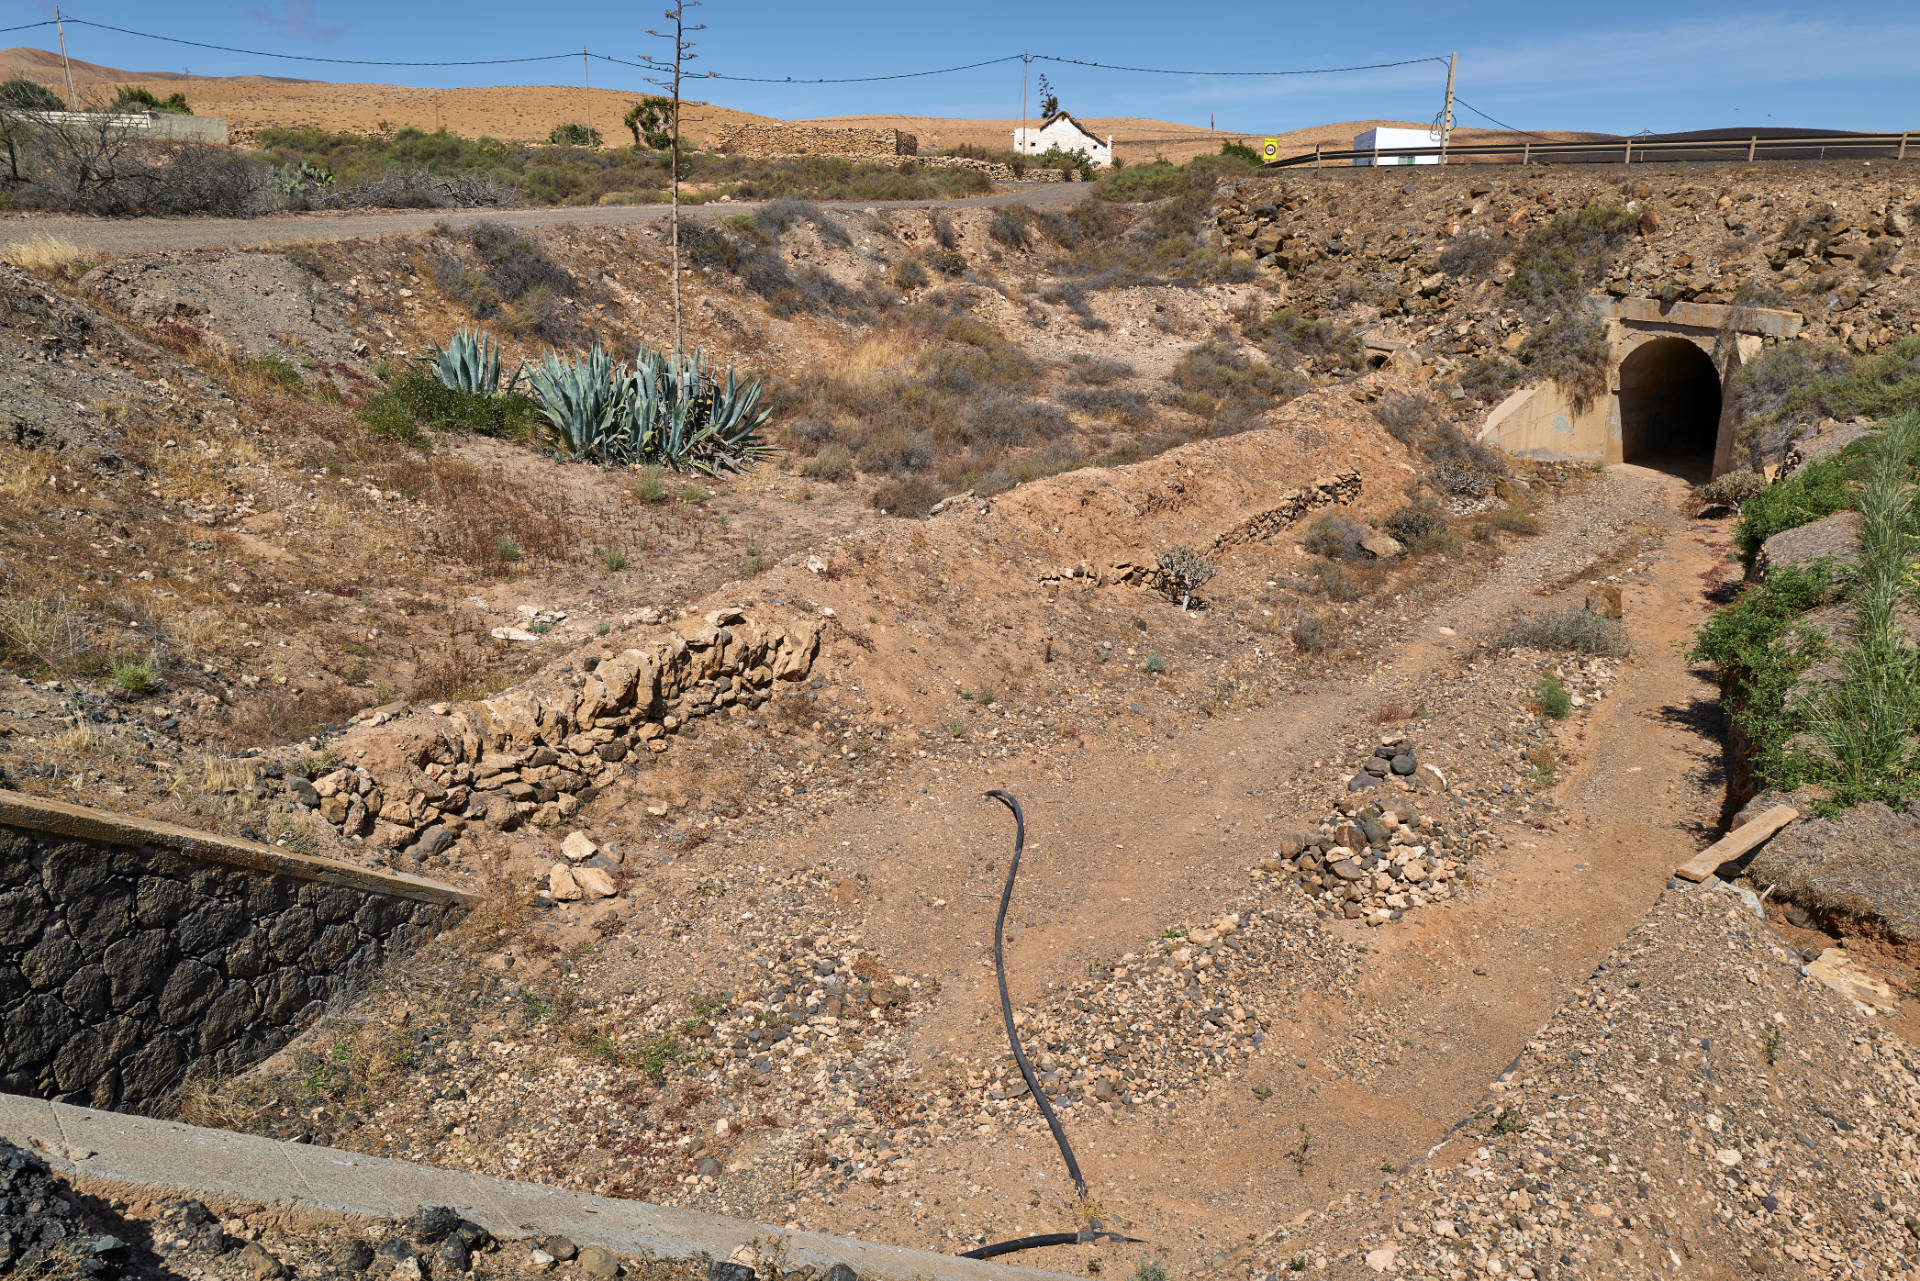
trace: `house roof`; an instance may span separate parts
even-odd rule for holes
[[[1084,137],[1099,145],[1105,146],[1105,140],[1089,131],[1067,112],[1062,110],[1044,119],[1039,127],[1039,131],[1043,131],[1060,121],[1066,121]]]

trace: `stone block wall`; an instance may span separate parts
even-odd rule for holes
[[[382,712],[334,745],[345,764],[310,779],[295,776],[289,783],[292,798],[350,839],[372,841],[386,863],[407,866],[444,865],[449,849],[476,824],[500,832],[525,824],[547,827],[570,819],[634,755],[666,751],[672,734],[691,719],[764,705],[777,685],[804,679],[818,654],[822,622],[806,618],[783,626],[754,623],[739,609],[725,608],[680,621],[666,639],[647,648],[573,661],[488,700]]]
[[[775,156],[812,155],[859,159],[915,156],[918,148],[917,136],[894,129],[831,128],[792,124],[744,123],[716,138],[712,144],[715,149],[746,156]]]
[[[152,1111],[164,1104],[191,1066],[237,1071],[279,1049],[317,1012],[387,957],[402,954],[462,913],[471,900],[449,887],[299,855],[257,844],[0,791],[0,1091],[123,1110]]]

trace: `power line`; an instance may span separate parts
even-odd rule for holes
[[[981,68],[1021,59],[1025,55],[1014,54],[968,64],[919,71],[859,77],[821,78],[740,76],[711,72],[693,78],[752,83],[801,85],[869,83],[941,75]],[[598,54],[590,55],[600,61],[647,70],[647,64],[629,61]]]
[[[1335,67],[1278,70],[1204,71],[1118,65],[1052,55],[1032,54],[1034,60],[1101,69],[1148,74],[1193,76],[1198,77],[1279,77],[1335,74],[1415,65],[1430,62],[1446,65],[1447,59],[1429,56],[1382,63]]]
[[[55,20],[49,19],[17,26],[0,28],[0,34],[3,34],[48,26],[55,25]]]
[[[499,65],[564,60],[577,56],[575,52],[490,59],[427,61],[410,61],[339,58],[265,51],[215,44],[139,31],[68,16],[68,23],[179,45],[264,58],[342,65],[409,67],[450,67]]]
[[[1477,115],[1503,129],[1545,141],[1552,141],[1543,135],[1507,124],[1495,118],[1456,95],[1455,102]]]

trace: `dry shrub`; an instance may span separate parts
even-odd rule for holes
[[[88,640],[86,620],[81,608],[66,597],[10,586],[0,587],[0,661],[36,672],[71,672],[90,665],[93,655]]]
[[[1391,700],[1378,706],[1370,715],[1370,721],[1375,724],[1390,724],[1410,720],[1421,714],[1418,710],[1396,700]]]
[[[1604,325],[1595,314],[1578,304],[1530,332],[1518,352],[1521,363],[1538,376],[1552,379],[1565,391],[1574,410],[1579,413],[1606,393],[1608,380],[1608,348]]]
[[[1313,614],[1303,616],[1294,623],[1291,632],[1291,638],[1296,648],[1305,653],[1319,654],[1333,649],[1339,642],[1339,628],[1337,623],[1327,615]]]
[[[1576,607],[1548,613],[1518,617],[1509,621],[1496,636],[1493,646],[1503,649],[1526,648],[1547,652],[1562,652],[1594,657],[1621,657],[1628,652],[1625,627],[1617,620],[1604,617],[1588,609]]]
[[[1356,560],[1366,555],[1361,546],[1368,533],[1364,526],[1344,516],[1329,513],[1320,517],[1310,526],[1303,540],[1303,545],[1309,553],[1335,560]]]
[[[931,506],[945,496],[945,492],[928,477],[921,475],[912,475],[891,480],[878,487],[872,495],[871,502],[876,509],[900,516],[916,516],[925,514]]]

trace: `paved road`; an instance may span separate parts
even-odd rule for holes
[[[246,219],[202,218],[107,218],[49,215],[24,215],[0,218],[0,246],[44,235],[62,238],[82,248],[112,253],[135,253],[169,249],[240,248],[418,233],[444,222],[457,228],[481,220],[521,227],[576,225],[615,226],[664,220],[670,211],[666,205],[305,213]],[[825,208],[847,209],[987,207],[1015,203],[1054,207],[1083,199],[1091,187],[1081,183],[1008,184],[1010,189],[989,196],[929,201],[866,201],[820,202]],[[766,202],[734,202],[682,207],[683,219],[711,218],[755,210]]]

